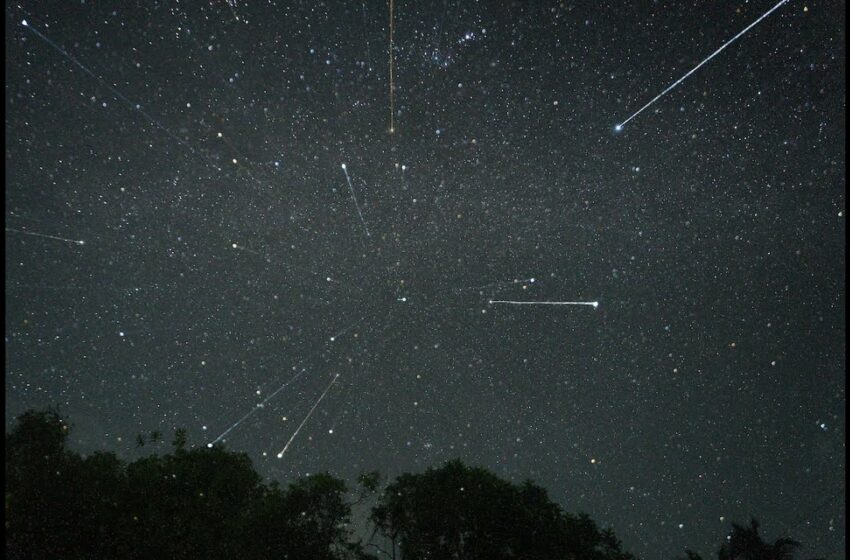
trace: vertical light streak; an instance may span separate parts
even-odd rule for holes
[[[390,126],[389,131],[391,135],[395,132],[394,121],[394,68],[393,45],[394,23],[394,0],[389,0],[389,84],[390,106]]]

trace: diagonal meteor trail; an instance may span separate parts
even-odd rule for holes
[[[668,87],[625,120],[615,126],[615,131],[620,132],[626,124],[678,85],[731,44],[742,36],[789,0],[780,0],[777,4],[737,34],[688,72]]]
[[[282,458],[285,453],[288,449],[295,438],[311,416],[319,404],[329,391],[341,374],[336,374],[327,387],[318,399],[292,435],[284,447],[277,455],[278,459]]]
[[[351,180],[349,175],[347,171],[347,167],[345,163],[341,163],[341,167],[344,172],[351,194],[361,222],[364,230],[367,237],[371,236],[370,235],[368,228],[364,219],[355,194],[353,188]]]
[[[259,403],[252,408],[241,418],[229,427],[226,430],[213,440],[207,444],[207,447],[213,447],[213,445],[224,438],[229,433],[258,410],[264,408],[265,404],[286,387],[293,382],[305,372],[307,368],[302,368],[297,374],[287,381],[282,384],[278,388]]]

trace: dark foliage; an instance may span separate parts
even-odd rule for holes
[[[379,530],[398,546],[403,558],[445,560],[462,558],[471,560],[534,559],[628,560],[635,557],[622,551],[620,543],[610,530],[601,530],[585,515],[574,516],[566,513],[548,498],[545,490],[529,482],[518,486],[502,480],[484,469],[468,467],[458,461],[453,461],[438,469],[430,469],[422,474],[404,474],[388,487],[373,512],[372,518]]]
[[[386,557],[411,560],[551,560],[633,560],[610,529],[601,529],[588,516],[567,514],[549,498],[545,490],[529,481],[519,485],[502,480],[490,472],[454,461],[421,474],[402,474],[378,495],[381,479],[377,471],[358,476],[358,491],[351,495],[343,481],[324,473],[296,480],[285,488],[263,482],[245,454],[227,451],[221,446],[191,448],[184,430],[175,431],[171,454],[151,455],[127,464],[111,453],[96,453],[84,458],[66,447],[70,426],[55,409],[22,413],[13,431],[6,435],[6,553],[12,559],[218,559],[361,560],[377,558],[363,551],[368,547]],[[759,536],[755,519],[747,526],[736,525],[718,553],[719,560],[791,560],[799,544],[787,537],[767,544]],[[353,542],[350,526],[352,508],[375,496],[380,496],[370,514],[376,530],[388,539],[390,546]],[[147,437],[139,436],[140,445],[162,442],[162,434],[154,431]],[[686,560],[699,560],[699,556],[689,551]]]
[[[220,446],[187,450],[185,432],[175,433],[173,454],[152,455],[126,465],[112,453],[97,453],[84,458],[66,448],[69,426],[54,409],[41,412],[30,411],[19,417],[14,431],[6,436],[6,550],[9,558],[50,559],[196,559],[256,559],[327,560],[372,558],[351,542],[347,527],[350,511],[345,483],[324,473],[297,481],[286,488],[263,484],[245,454],[229,452]],[[162,436],[155,432],[146,441],[155,442]]]
[[[789,538],[781,538],[771,543],[765,542],[758,532],[759,525],[757,520],[751,518],[749,526],[743,526],[733,523],[731,532],[727,540],[718,551],[718,560],[794,560],[796,550],[801,546],[799,542]],[[683,560],[702,560],[701,556],[689,550]]]

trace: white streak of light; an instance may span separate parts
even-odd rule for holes
[[[336,374],[330,383],[302,421],[282,450],[277,454],[277,458],[281,459],[290,446],[293,441],[322,400],[329,391],[340,375],[341,374]]]
[[[264,408],[265,404],[283,389],[294,381],[303,374],[306,368],[302,368],[297,374],[287,381],[285,382],[263,400],[252,408],[252,409],[236,422],[228,428],[220,435],[212,441],[207,444],[207,447],[211,447],[223,438],[234,429],[258,410]]]
[[[687,73],[672,84],[628,118],[615,126],[615,130],[619,132],[630,121],[674,88],[727,47],[776,10],[789,0],[780,0],[779,2],[748,26],[733,37]]]
[[[84,245],[85,241],[81,240],[77,240],[59,237],[50,235],[27,231],[10,228],[5,228],[5,231],[10,232],[23,234],[56,240],[75,244],[80,245]]]
[[[366,236],[369,237],[370,235],[368,228],[364,219],[356,197],[349,174],[348,175],[346,164],[344,163],[340,165],[344,172],[348,185],[358,213],[359,217],[364,229]]]
[[[489,300],[489,304],[501,304],[524,305],[579,305],[590,306],[597,308],[600,302],[596,301],[518,301],[496,300]]]

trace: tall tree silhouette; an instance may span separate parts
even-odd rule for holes
[[[518,486],[500,479],[485,469],[468,467],[459,461],[452,461],[438,469],[430,469],[422,474],[403,474],[387,487],[378,505],[374,508],[372,518],[379,530],[394,542],[399,542],[404,560],[456,560],[544,559],[557,558],[592,560],[627,560],[635,557],[622,551],[620,543],[611,531],[602,531],[586,515],[574,516],[563,512],[560,507],[549,499],[545,490],[528,481]]]

